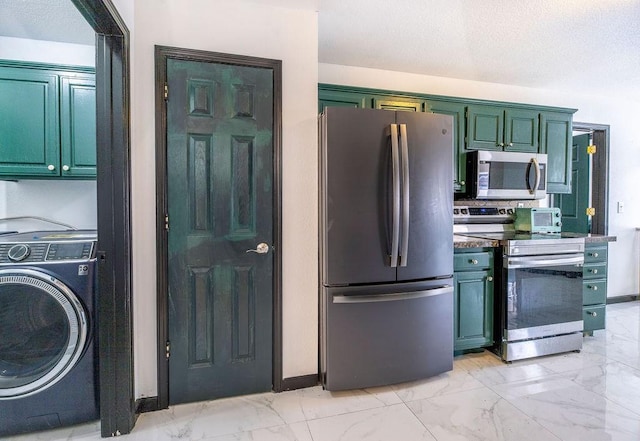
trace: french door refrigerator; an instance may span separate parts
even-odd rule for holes
[[[320,361],[322,384],[327,391],[378,386],[429,377],[452,369],[453,357],[453,214],[453,178],[452,173],[453,147],[452,118],[448,115],[340,107],[328,107],[320,117]]]

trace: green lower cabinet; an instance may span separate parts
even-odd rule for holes
[[[606,315],[607,283],[607,264],[608,244],[604,243],[593,243],[591,244],[585,244],[585,263],[583,269],[583,318],[584,326],[583,331],[588,334],[592,334],[594,330],[598,330],[605,329]]]
[[[456,252],[454,260],[454,351],[461,351],[481,348],[493,345],[493,328],[494,292],[493,269],[493,251],[468,251],[464,252]]]

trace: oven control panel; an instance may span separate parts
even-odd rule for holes
[[[494,223],[513,223],[515,219],[515,215],[516,209],[511,207],[497,206],[454,206],[453,211],[453,215],[454,223],[462,224],[465,223],[479,223],[483,224]]]

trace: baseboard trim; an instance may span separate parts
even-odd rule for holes
[[[318,374],[310,374],[308,375],[285,378],[282,380],[281,385],[282,389],[275,392],[280,392],[305,388],[315,386],[319,384],[319,378]]]
[[[160,410],[158,406],[158,396],[154,397],[145,397],[137,399],[135,405],[136,403],[135,409],[136,407],[136,414],[138,414]]]
[[[621,296],[607,297],[606,302],[606,304],[613,304],[618,303],[629,302],[639,300],[640,296],[636,295],[623,295]]]

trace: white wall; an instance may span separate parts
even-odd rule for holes
[[[54,42],[7,37],[0,36],[0,59],[8,60],[29,61],[56,64],[62,64],[84,66],[95,66],[95,47],[92,45],[84,45]]]
[[[608,297],[637,294],[639,290],[640,243],[635,228],[640,226],[640,195],[637,191],[637,178],[640,167],[640,142],[636,134],[638,101],[636,92],[625,94],[621,91],[587,91],[583,90],[569,91],[545,90],[406,73],[326,64],[319,64],[319,82],[411,92],[533,104],[565,107],[578,109],[573,121],[611,125],[610,145],[609,234],[617,236],[617,242],[611,243],[609,249]],[[624,213],[616,213],[617,201],[625,202]]]
[[[316,123],[317,93],[317,13],[310,9],[288,9],[235,0],[136,0],[134,4],[134,28],[132,34],[133,59],[132,66],[132,212],[135,380],[136,397],[156,395],[156,350],[155,185],[154,44],[283,60],[283,242],[282,246],[283,270],[283,372],[284,378],[317,373],[317,150]]]
[[[79,228],[96,228],[96,188],[95,181],[79,181],[21,180],[16,182],[0,181],[0,217],[10,217],[30,215],[43,217],[73,225]],[[0,37],[0,59],[83,66],[95,66],[95,48],[92,46],[5,37]]]

